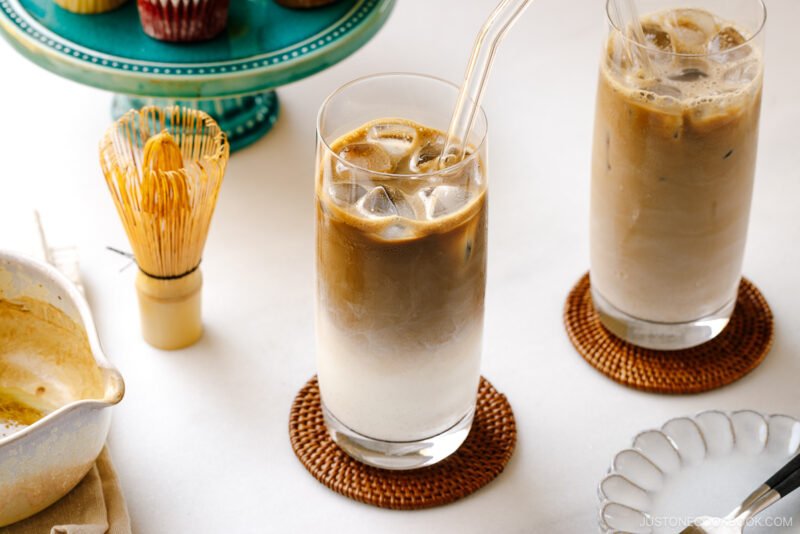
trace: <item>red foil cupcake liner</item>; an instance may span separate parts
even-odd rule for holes
[[[174,42],[183,42],[207,40],[216,36],[225,29],[227,19],[229,0],[137,0],[141,24],[143,29],[147,35],[158,40]]]

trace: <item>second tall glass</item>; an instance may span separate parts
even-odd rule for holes
[[[735,305],[741,274],[755,168],[762,81],[764,6],[760,0],[694,0],[691,8],[676,0],[633,0],[642,16],[645,44],[634,41],[613,14],[614,0],[607,0],[609,33],[602,50],[596,109],[592,169],[591,217],[591,280],[593,304],[606,328],[635,345],[664,350],[689,348],[715,337],[727,324]]]
[[[456,86],[435,78],[410,74],[385,74],[359,79],[335,91],[321,107],[318,121],[316,183],[317,225],[317,367],[325,421],[332,438],[349,454],[366,463],[387,469],[410,469],[434,463],[454,452],[466,438],[472,423],[480,372],[487,248],[486,119],[481,111],[469,143],[469,154],[459,163],[440,170],[438,160],[458,91]]]

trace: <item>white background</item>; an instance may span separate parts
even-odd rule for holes
[[[708,394],[680,397],[645,394],[621,387],[593,370],[573,349],[562,326],[562,308],[567,292],[588,267],[588,197],[591,137],[598,54],[604,25],[602,0],[536,0],[501,46],[484,102],[490,125],[490,249],[483,373],[508,397],[516,413],[518,446],[505,472],[485,489],[453,505],[421,512],[392,512],[363,505],[339,496],[313,479],[295,457],[288,439],[288,415],[295,392],[315,373],[313,313],[314,265],[313,163],[315,114],[326,94],[353,78],[380,71],[415,71],[460,81],[474,36],[496,1],[400,0],[387,24],[365,48],[329,70],[280,89],[281,115],[272,133],[231,158],[203,258],[205,335],[195,346],[179,352],[159,352],[140,338],[132,268],[119,272],[127,261],[104,250],[105,245],[129,248],[98,165],[97,143],[109,123],[110,94],[58,78],[21,58],[5,42],[0,47],[2,113],[0,121],[0,238],[11,239],[21,223],[8,215],[33,206],[40,208],[53,245],[78,244],[83,277],[106,352],[126,378],[127,395],[115,411],[109,443],[137,533],[304,532],[516,532],[587,533],[596,531],[596,486],[614,456],[638,431],[705,408],[748,409],[800,415],[800,293],[800,224],[797,207],[800,202],[800,76],[798,72],[800,1],[769,0],[765,85],[755,194],[744,271],[766,296],[775,315],[775,343],[760,368],[736,384]]]

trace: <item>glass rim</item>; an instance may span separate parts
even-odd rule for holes
[[[631,45],[642,49],[672,57],[689,57],[698,58],[709,57],[721,54],[726,54],[740,49],[747,46],[761,34],[765,26],[767,18],[767,9],[764,0],[753,0],[760,8],[761,14],[760,19],[760,23],[752,35],[739,45],[723,50],[711,53],[687,53],[669,52],[640,43],[624,34],[615,21],[611,13],[611,9],[616,0],[606,0],[605,12],[607,21],[614,31],[614,32]]]
[[[479,158],[480,153],[486,143],[489,128],[488,121],[484,110],[481,105],[478,111],[485,125],[485,131],[481,137],[480,141],[474,148],[473,152],[454,165],[432,171],[428,171],[423,173],[407,174],[388,173],[375,171],[356,165],[341,158],[331,147],[328,141],[322,133],[322,118],[324,112],[335,97],[348,88],[359,83],[380,78],[388,78],[393,76],[418,78],[445,84],[459,91],[459,86],[447,80],[434,76],[425,74],[408,72],[386,72],[367,75],[349,81],[332,92],[322,103],[317,114],[316,133],[319,140],[329,154],[337,161],[341,162],[351,168],[366,172],[371,175],[392,178],[416,179],[437,176],[443,173],[457,171]]]

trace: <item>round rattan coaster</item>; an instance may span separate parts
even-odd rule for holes
[[[624,385],[645,391],[676,394],[698,393],[721,387],[737,380],[753,370],[765,357],[771,347],[773,336],[773,317],[766,300],[752,283],[743,278],[740,285],[736,306],[728,325],[715,339],[698,346],[678,351],[658,351],[634,346],[613,335],[603,327],[592,305],[588,272],[579,280],[568,296],[564,311],[564,319],[567,332],[573,344],[584,359],[603,374]]]
[[[471,431],[462,446],[452,455],[443,461],[428,467],[404,471],[384,470],[365,465],[355,460],[339,449],[327,433],[322,414],[317,378],[313,377],[297,394],[290,413],[289,429],[291,444],[298,458],[314,477],[329,488],[345,496],[364,503],[384,508],[407,510],[426,508],[447,504],[472,493],[489,483],[503,471],[514,450],[516,442],[516,428],[512,409],[505,396],[495,390],[488,380],[481,377],[475,414]]]

